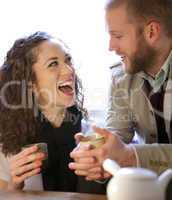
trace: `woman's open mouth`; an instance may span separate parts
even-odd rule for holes
[[[64,81],[66,82],[62,82],[58,84],[58,90],[59,90],[66,95],[70,96],[74,94],[75,89],[74,88],[74,82],[72,81]]]

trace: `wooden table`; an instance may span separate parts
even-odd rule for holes
[[[58,192],[26,192],[22,191],[18,192],[14,192],[0,191],[0,200],[107,200],[106,196],[104,195],[100,195],[86,194],[76,193]]]

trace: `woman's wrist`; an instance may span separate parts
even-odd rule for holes
[[[24,182],[18,184],[14,183],[11,181],[8,183],[8,190],[12,190],[10,191],[17,190],[22,190],[24,187]]]

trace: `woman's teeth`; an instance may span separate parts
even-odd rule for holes
[[[65,81],[67,82],[60,83],[59,86],[61,86],[72,85],[74,83],[71,81]]]

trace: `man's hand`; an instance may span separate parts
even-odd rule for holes
[[[74,170],[76,175],[81,176],[85,176],[87,181],[88,180],[90,181],[92,180],[96,180],[103,179],[111,177],[111,175],[103,170],[102,166],[99,163],[96,159],[97,158],[90,156],[86,156],[88,157],[79,157],[73,158],[75,162],[70,163],[69,166],[70,169]],[[91,150],[92,147],[90,145],[84,146],[76,147],[71,154],[71,158],[73,154],[75,155],[76,150],[78,154],[82,153],[81,154],[87,151]]]
[[[113,134],[107,130],[94,127],[95,132],[96,132],[104,137],[105,137],[105,144],[98,148],[94,149],[89,145],[85,146],[78,147],[73,150],[70,155],[74,160],[75,162],[69,164],[69,168],[73,170],[74,170],[77,175],[86,176],[87,181],[88,180],[93,180],[105,178],[110,177],[108,173],[103,170],[102,165],[103,161],[107,158],[109,158],[116,161],[122,167],[131,166],[135,166],[136,164],[136,159],[134,151],[132,147],[131,146],[124,143],[122,141],[117,134]]]

